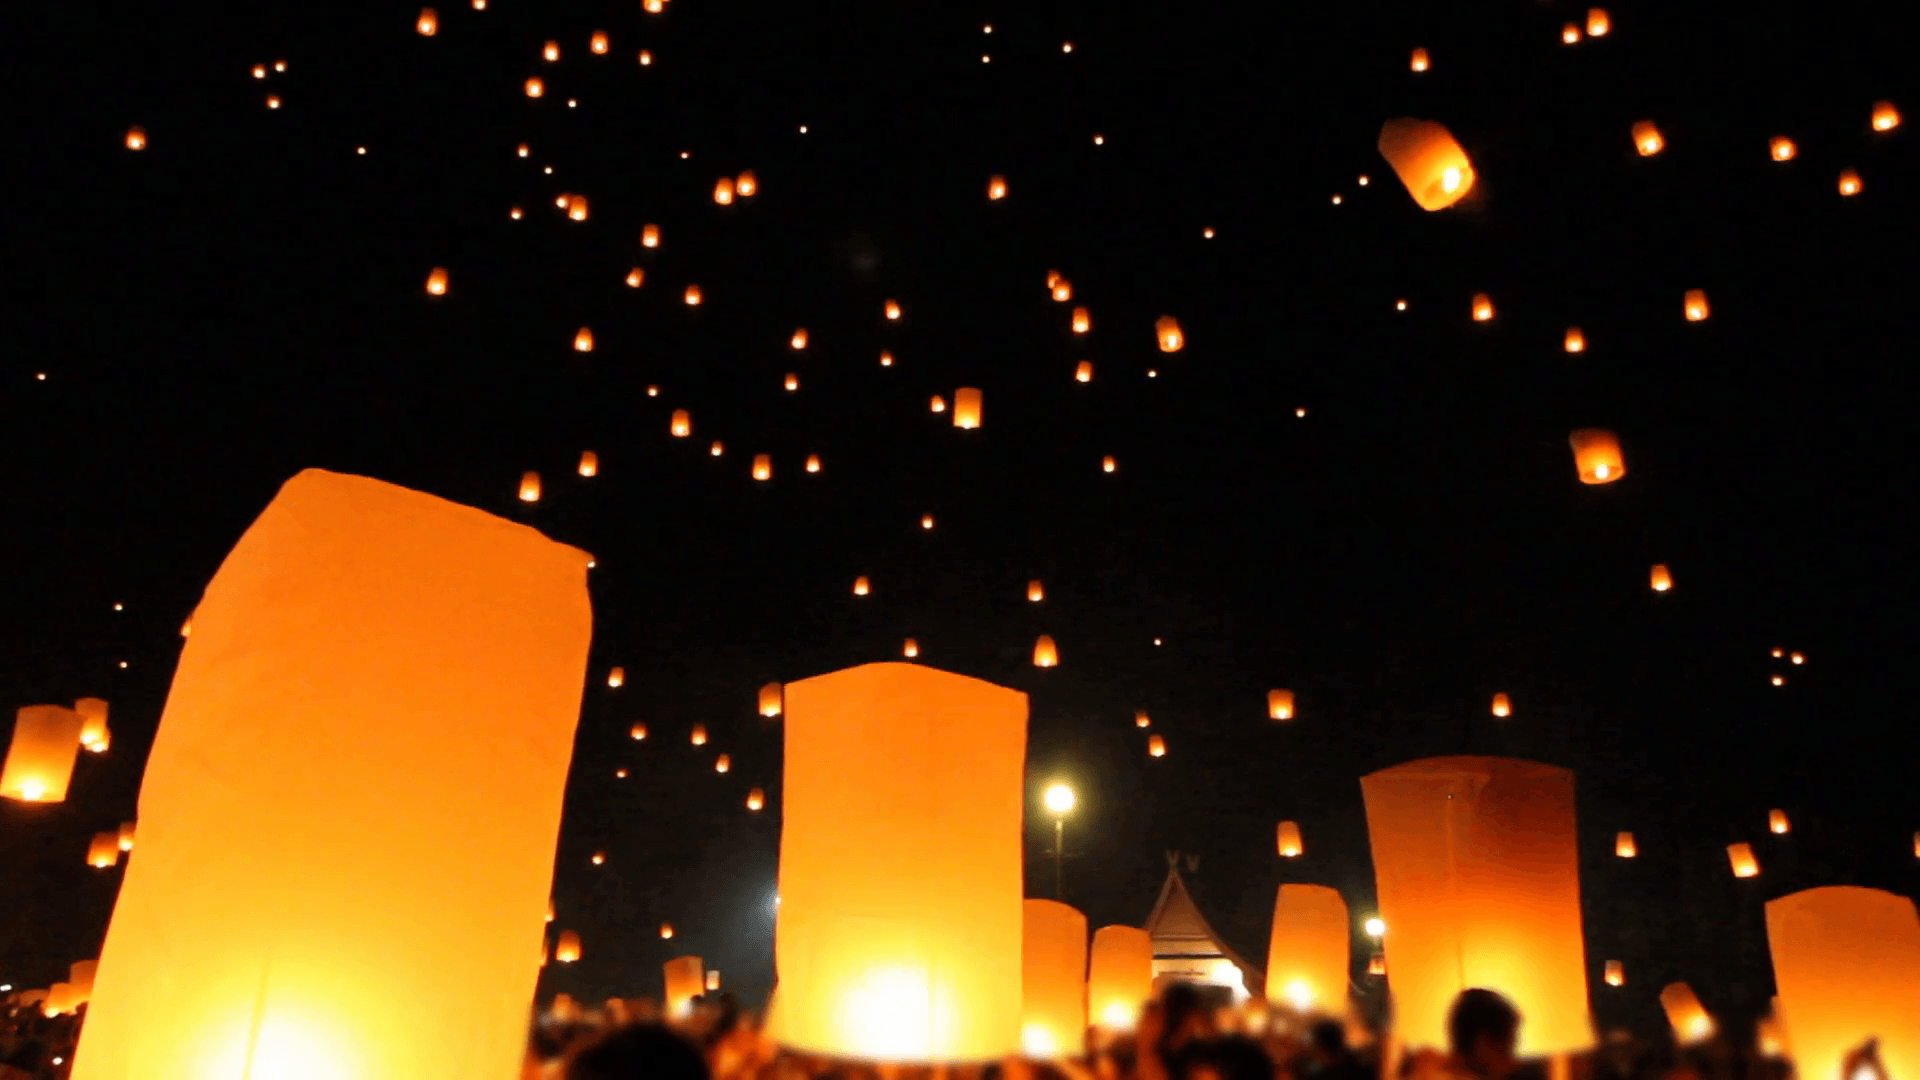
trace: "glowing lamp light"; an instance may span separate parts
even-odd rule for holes
[[[921,527],[925,530],[932,530],[935,525],[935,520],[933,514],[923,514],[921,521]]]
[[[568,929],[560,934],[554,949],[554,958],[557,963],[577,963],[581,956],[581,944],[578,934]]]
[[[1363,930],[1368,937],[1377,940],[1383,937],[1386,932],[1386,925],[1383,919],[1376,916],[1367,918],[1363,925]]]
[[[120,827],[117,834],[118,845],[122,852],[130,852],[134,849],[137,827],[135,822],[123,822]]]
[[[735,191],[741,198],[748,198],[754,196],[757,191],[757,178],[753,170],[743,170],[735,180]]]
[[[1151,726],[1151,720],[1147,710],[1136,710],[1135,717],[1136,728],[1144,729]]]
[[[724,444],[720,441],[716,441],[711,444],[710,451],[710,456],[718,458],[724,454]]]
[[[1065,815],[1076,806],[1076,796],[1071,787],[1063,783],[1055,783],[1047,788],[1043,795],[1043,804],[1048,811],[1057,816]]]
[[[1493,695],[1491,706],[1491,714],[1498,718],[1505,718],[1511,716],[1512,710],[1509,696],[1504,693],[1497,693]]]
[[[664,984],[663,1004],[668,1017],[677,1020],[684,1020],[692,1014],[694,1002],[705,990],[705,972],[703,959],[697,956],[682,956],[669,961],[663,966]]]
[[[1648,119],[1634,123],[1631,133],[1637,151],[1643,157],[1656,155],[1664,149],[1664,139],[1654,123]]]
[[[1569,45],[1578,44],[1582,39],[1582,32],[1578,23],[1568,22],[1563,27],[1561,35],[1563,43]]]
[[[1710,316],[1710,307],[1705,291],[1700,289],[1691,289],[1685,293],[1683,311],[1688,322],[1697,322],[1704,321]]]
[[[759,788],[752,788],[746,799],[746,806],[749,811],[756,812],[762,810],[765,804],[765,792]]]
[[[1591,485],[1612,483],[1623,477],[1627,472],[1617,437],[1610,431],[1602,429],[1577,429],[1569,435],[1569,443],[1574,455],[1577,472],[1581,483]]]
[[[529,77],[524,84],[524,91],[527,98],[537,99],[543,96],[545,91],[544,82],[538,77]]]
[[[579,475],[588,478],[597,476],[598,468],[598,461],[597,454],[592,451],[583,451],[577,469]]]
[[[783,380],[783,386],[786,391],[791,392],[796,392],[799,388],[799,382],[797,373],[788,373]]]
[[[891,367],[894,363],[894,356],[890,351],[882,350],[879,356],[879,362],[881,367]]]
[[[1760,871],[1759,865],[1750,845],[1746,843],[1735,843],[1727,846],[1727,853],[1733,874],[1737,878],[1751,878],[1757,876]]]
[[[1057,302],[1064,303],[1071,300],[1073,294],[1071,282],[1062,277],[1058,277],[1049,284],[1052,299]]]
[[[1149,737],[1148,744],[1148,752],[1150,757],[1157,758],[1165,757],[1167,751],[1165,742],[1162,736],[1156,734]]]
[[[1795,665],[1802,665],[1805,661],[1805,657],[1803,653],[1797,652],[1793,652],[1789,658],[1791,663]]]
[[[1607,10],[1596,7],[1589,10],[1587,18],[1587,32],[1590,37],[1601,37],[1607,35],[1610,30],[1610,20]]]
[[[1779,162],[1791,161],[1797,154],[1797,146],[1790,138],[1783,136],[1774,136],[1769,143],[1769,152],[1772,160]]]
[[[903,649],[903,656],[908,659],[918,658],[919,653],[919,647],[916,639],[912,638],[908,638],[904,640]]]
[[[1379,135],[1377,150],[1390,164],[1410,195],[1426,211],[1437,211],[1452,206],[1471,191],[1476,175],[1464,150],[1444,126],[1436,122],[1412,118],[1398,118],[1385,122]]]
[[[125,136],[125,145],[128,150],[135,151],[141,151],[145,149],[147,144],[147,135],[143,128],[138,126],[134,126],[129,128]]]
[[[1637,854],[1637,848],[1633,832],[1627,831],[1621,831],[1616,834],[1615,852],[1616,856],[1622,858],[1635,858]]]
[[[1412,50],[1410,57],[1410,71],[1417,73],[1424,73],[1430,69],[1430,59],[1428,50],[1423,47],[1417,47]]]
[[[104,753],[109,749],[111,741],[108,724],[109,702],[98,698],[81,698],[74,703],[73,710],[81,719],[79,738],[80,745],[90,753]]]
[[[438,297],[446,295],[448,285],[448,274],[445,268],[436,267],[431,270],[426,283],[426,291],[431,296]]]
[[[677,409],[672,413],[670,421],[670,434],[674,437],[689,437],[692,429],[690,413],[687,409]]]
[[[528,471],[523,474],[519,487],[518,496],[521,501],[528,503],[537,503],[541,497],[541,480],[538,472]]]
[[[1162,316],[1156,321],[1155,328],[1158,345],[1161,352],[1172,353],[1180,351],[1184,346],[1184,336],[1177,319],[1171,316]]]
[[[695,724],[691,730],[690,735],[690,744],[696,747],[703,746],[708,742],[708,734],[703,724]]]
[[[1036,641],[1033,651],[1033,665],[1042,668],[1050,668],[1058,665],[1058,653],[1055,643],[1051,637],[1046,635],[1041,635]]]
[[[752,478],[757,481],[766,481],[770,480],[772,472],[770,455],[764,454],[759,454],[754,457],[752,465]]]
[[[1300,829],[1297,823],[1292,821],[1282,821],[1277,825],[1276,836],[1277,853],[1283,858],[1292,858],[1299,856],[1304,852]],[[1343,905],[1341,920],[1343,931],[1346,923]]]
[[[1102,466],[1103,473],[1112,473],[1116,471],[1117,467],[1116,460],[1112,455],[1103,457]]]
[[[1650,586],[1653,591],[1662,593],[1670,591],[1673,586],[1673,580],[1668,567],[1664,564],[1654,564],[1650,570]]]
[[[609,51],[610,45],[609,36],[603,31],[596,31],[590,37],[590,51],[597,55],[604,55]]]
[[[783,710],[783,685],[778,682],[771,682],[762,686],[758,693],[758,711],[761,716],[770,718],[779,717]]]
[[[590,328],[582,327],[578,331],[574,340],[573,347],[575,351],[583,353],[592,352],[594,347],[594,339]]]
[[[616,689],[624,686],[625,674],[623,667],[616,666],[611,668],[607,677],[607,687]]]
[[[853,594],[857,596],[867,596],[870,592],[870,588],[869,579],[863,575],[857,577],[852,588]]]
[[[902,311],[901,307],[897,301],[890,299],[885,302],[883,310],[885,319],[889,321],[898,321],[901,317]]]
[[[1564,342],[1564,351],[1570,354],[1584,352],[1586,348],[1586,341],[1582,330],[1577,326],[1568,328],[1565,333]]]
[[[421,9],[416,21],[416,32],[422,36],[434,36],[438,31],[437,12],[431,7]]]
[[[1074,377],[1076,382],[1089,383],[1093,378],[1093,366],[1091,362],[1082,360],[1077,364]]]
[[[1484,322],[1491,321],[1494,317],[1495,311],[1494,306],[1488,294],[1482,293],[1476,293],[1472,299],[1471,311],[1473,320],[1477,322]]]
[[[1877,132],[1885,132],[1893,130],[1901,124],[1901,115],[1893,104],[1889,101],[1879,101],[1874,104],[1871,116],[1871,125],[1873,130]]]
[[[947,409],[947,404],[943,396],[935,395],[930,400],[930,412],[937,414],[944,413]]]
[[[1683,982],[1676,982],[1664,987],[1660,993],[1660,1001],[1677,1041],[1683,1045],[1694,1045],[1711,1038],[1715,1031],[1715,1022],[1689,985]]]
[[[808,331],[804,328],[799,328],[794,331],[790,339],[790,348],[797,351],[806,349],[808,342]]]
[[[590,860],[592,864],[596,866],[603,865],[606,860],[605,852],[597,852],[592,855]]]
[[[643,248],[653,249],[658,247],[660,242],[660,230],[657,224],[647,224],[643,226],[641,237],[641,244]]]
[[[997,201],[1005,198],[1007,191],[1007,184],[1003,176],[995,175],[989,178],[987,189],[987,196],[990,200]]]
[[[1623,962],[1617,960],[1607,960],[1604,966],[1604,980],[1607,985],[1616,987],[1624,985],[1625,979]]]
[[[1771,686],[1779,687],[1784,686],[1785,682],[1784,676],[1776,674],[1770,677]]]
[[[118,842],[119,838],[116,832],[96,833],[90,842],[86,861],[89,866],[98,869],[110,868],[117,864],[119,858],[120,850]]]
[[[1769,831],[1776,835],[1787,835],[1790,831],[1790,824],[1787,813],[1781,809],[1772,809],[1769,813]]]
[[[953,426],[960,429],[978,429],[982,424],[983,392],[977,388],[962,387],[956,390],[954,395]]]
[[[1369,959],[1368,974],[1372,976],[1384,976],[1387,972],[1386,958],[1384,952],[1376,952]]]
[[[1089,311],[1085,306],[1073,308],[1071,327],[1074,334],[1087,334],[1091,327],[1091,320]]]
[[[725,774],[729,772],[731,764],[730,755],[726,754],[719,754],[716,759],[714,768],[716,773]]]
[[[1839,178],[1838,187],[1840,195],[1849,197],[1859,193],[1862,189],[1862,182],[1857,171],[1850,168],[1842,171]]]
[[[1268,711],[1270,719],[1283,721],[1292,719],[1294,715],[1294,694],[1291,690],[1281,689],[1272,689],[1267,696]]]

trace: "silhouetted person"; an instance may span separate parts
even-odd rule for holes
[[[642,1023],[619,1029],[590,1044],[572,1056],[565,1074],[568,1080],[708,1080],[707,1064],[698,1047],[678,1034],[661,1025]]]
[[[1506,1080],[1518,1066],[1515,1053],[1521,1016],[1507,999],[1494,991],[1477,988],[1462,991],[1449,1010],[1447,1025],[1452,1059],[1449,1063],[1453,1070],[1484,1080]]]
[[[1308,1033],[1307,1048],[1298,1073],[1300,1080],[1370,1080],[1375,1070],[1367,1068],[1347,1045],[1345,1025],[1340,1020],[1322,1019],[1311,1026]]]
[[[1245,1036],[1233,1035],[1190,1044],[1181,1055],[1184,1068],[1178,1080],[1274,1080],[1273,1062],[1258,1042]]]
[[[1166,987],[1161,999],[1162,1027],[1155,1049],[1169,1077],[1179,1080],[1185,1073],[1185,1056],[1196,1043],[1215,1034],[1211,1012],[1198,988],[1190,983],[1176,982]]]

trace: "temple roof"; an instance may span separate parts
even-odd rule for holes
[[[1155,961],[1179,958],[1224,958],[1240,969],[1248,991],[1256,995],[1262,992],[1265,980],[1262,971],[1246,962],[1213,929],[1198,907],[1179,870],[1178,853],[1170,853],[1168,874],[1155,905],[1142,927],[1151,935]],[[1197,858],[1188,857],[1190,871],[1197,863]]]

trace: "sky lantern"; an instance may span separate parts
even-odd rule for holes
[[[538,471],[528,471],[523,473],[519,487],[518,496],[521,501],[529,503],[537,503],[541,496],[541,481]]]
[[[676,409],[672,414],[670,422],[670,434],[675,437],[686,437],[690,436],[692,428],[689,410],[683,409]]]
[[[1043,582],[1038,579],[1032,579],[1027,585],[1027,599],[1031,602],[1040,602],[1044,600],[1045,594]]]
[[[1797,148],[1795,144],[1790,138],[1783,136],[1774,136],[1769,143],[1769,150],[1772,160],[1779,162],[1791,161],[1797,154]]]
[[[1083,360],[1078,363],[1075,370],[1075,382],[1088,383],[1093,379],[1093,367],[1092,362]]]
[[[885,367],[889,367],[893,366],[894,360],[893,354],[887,350],[882,350],[879,356],[880,366]]]
[[[1056,646],[1052,638],[1047,635],[1042,635],[1037,639],[1033,652],[1033,663],[1035,667],[1048,668],[1058,666],[1058,654]]]
[[[1265,988],[1266,1001],[1291,1007],[1302,1014],[1315,1013],[1339,1018],[1347,1015],[1350,974],[1351,932],[1348,907],[1337,888],[1307,884],[1286,884],[1279,887],[1272,919]]]
[[[265,102],[268,109],[273,110],[278,110],[282,104],[282,99],[277,95],[268,95]]]
[[[796,392],[799,388],[799,382],[797,373],[788,373],[785,377],[783,383],[784,389],[790,392]]]
[[[589,219],[589,200],[585,195],[567,195],[567,210],[569,219],[575,222],[583,222]]]
[[[746,798],[746,806],[749,811],[756,812],[762,810],[765,804],[765,794],[762,788],[755,787],[750,790]]]
[[[1577,327],[1569,327],[1566,331],[1564,341],[1564,349],[1568,354],[1585,352],[1586,346],[1586,341],[1582,330]]]
[[[1856,170],[1849,168],[1843,170],[1840,174],[1838,185],[1839,193],[1843,196],[1852,196],[1858,194],[1862,189],[1862,183],[1859,175]]]
[[[1710,1038],[1715,1032],[1714,1021],[1690,986],[1682,981],[1667,985],[1660,991],[1660,1000],[1678,1043],[1684,1046],[1700,1043]]]
[[[1291,690],[1281,689],[1274,689],[1269,691],[1267,698],[1269,717],[1274,720],[1291,720],[1294,715],[1294,695]]]
[[[1094,932],[1090,950],[1087,986],[1089,1023],[1108,1033],[1131,1032],[1136,1025],[1143,1007],[1153,994],[1153,943],[1147,931],[1129,926],[1106,926]]]
[[[644,741],[648,733],[647,725],[644,723],[635,723],[630,730],[630,737],[635,741]]]
[[[660,235],[659,225],[654,224],[647,224],[642,227],[641,242],[642,247],[651,249],[659,247]]]
[[[1491,321],[1494,317],[1495,311],[1494,306],[1489,295],[1485,293],[1475,293],[1472,299],[1471,312],[1473,320],[1477,322],[1484,322]]]
[[[900,305],[896,300],[889,299],[884,302],[883,312],[885,319],[889,321],[898,321],[902,315],[902,310]]]
[[[615,666],[610,669],[607,679],[607,687],[616,689],[624,686],[625,673],[623,667]]]
[[[853,587],[853,594],[857,596],[865,596],[870,594],[870,586],[868,578],[863,575],[856,577]]]
[[[594,338],[589,327],[581,327],[577,332],[573,345],[575,351],[585,353],[593,351],[594,345]]]
[[[446,295],[448,285],[448,271],[444,268],[436,267],[431,270],[426,282],[426,291],[431,296],[438,297]]]
[[[1087,973],[1088,951],[1087,920],[1081,912],[1061,902],[1043,899],[1023,900],[1021,1043],[1026,1056],[1033,1059],[1078,1058],[1084,1050],[1087,1024]]]
[[[1885,1075],[1895,1078],[1920,1074],[1920,971],[1920,920],[1911,899],[1881,890],[1847,886],[1829,886],[1793,893],[1766,903],[1767,934],[1778,992],[1777,1013],[1786,1019],[1799,1076],[1807,1080],[1846,1080],[1842,1066],[1850,1051],[1876,1037]]]
[[[592,451],[583,451],[577,469],[579,475],[588,478],[597,476],[598,468],[598,461],[597,454]]]
[[[954,395],[953,426],[962,429],[978,429],[982,424],[982,392],[977,388],[962,387],[956,390]]]
[[[1752,878],[1759,874],[1759,865],[1750,845],[1746,843],[1735,843],[1727,846],[1727,854],[1735,878]]]
[[[16,723],[4,767],[0,772],[0,796],[26,802],[64,802],[79,747],[83,720],[77,712],[57,705],[24,706],[16,712]]]
[[[1561,36],[1564,44],[1571,45],[1578,44],[1582,39],[1582,31],[1579,25],[1573,22],[1567,22],[1563,27]]]
[[[930,530],[934,528],[935,524],[935,517],[931,514],[924,514],[921,519],[921,525],[924,530]]]
[[[1156,734],[1150,736],[1148,742],[1148,752],[1150,757],[1157,758],[1164,757],[1167,751],[1163,736]]]
[[[1003,176],[995,175],[989,178],[987,189],[988,200],[1001,200],[1007,195],[1007,184]]]
[[[81,746],[92,753],[104,753],[110,746],[110,733],[108,725],[109,702],[98,698],[81,698],[75,702],[73,709],[81,718],[79,741]]]
[[[545,89],[543,81],[538,77],[529,77],[524,84],[524,90],[527,97],[535,99],[542,97]]]
[[[759,454],[754,457],[752,467],[752,477],[757,481],[765,481],[770,480],[772,472],[770,454]]]
[[[543,59],[548,62],[558,62],[561,55],[560,47],[557,41],[550,40],[544,43],[542,53]]]
[[[1624,967],[1622,962],[1618,960],[1607,960],[1604,967],[1604,980],[1607,985],[1617,987],[1624,985],[1625,981]]]
[[[1437,122],[1410,118],[1398,118],[1386,122],[1381,129],[1377,150],[1390,164],[1411,196],[1425,210],[1438,211],[1455,204],[1473,188],[1475,173],[1465,152],[1447,129]]]
[[[603,31],[595,31],[590,37],[590,51],[597,55],[604,55],[609,51],[610,43],[608,34]]]
[[[730,759],[730,755],[724,753],[717,756],[714,767],[717,774],[725,774],[729,772],[731,763]]]
[[[1671,574],[1668,567],[1664,564],[1654,564],[1650,570],[1650,586],[1653,591],[1665,593],[1671,590],[1673,583]]]
[[[1498,718],[1506,718],[1511,715],[1512,709],[1509,696],[1505,693],[1495,693],[1492,698],[1490,714]]]
[[[592,630],[584,553],[504,518],[367,478],[308,470],[292,478],[241,538],[205,590],[160,720],[140,791],[141,859],[131,861],[109,927],[73,1077],[86,1080],[203,1075],[319,1076],[454,1080],[518,1075],[539,963],[532,945],[542,932]]]
[[[1136,728],[1145,729],[1151,727],[1151,719],[1149,713],[1145,710],[1136,710],[1135,715]]]
[[[422,36],[434,36],[438,29],[437,12],[432,7],[421,9],[416,21],[416,29],[418,34]]]
[[[1430,69],[1430,59],[1428,50],[1423,47],[1417,47],[1412,50],[1410,58],[1410,71],[1417,73],[1424,73]]]
[[[669,961],[663,965],[664,987],[665,991],[663,999],[666,1015],[676,1020],[683,1020],[692,1014],[694,1000],[704,993],[704,962],[699,956],[682,956]]]
[[[1091,327],[1090,312],[1085,306],[1073,308],[1071,325],[1073,334],[1087,334]]]
[[[769,682],[761,687],[758,693],[758,711],[761,716],[771,718],[781,716],[783,707],[783,691],[782,684],[778,682]]]
[[[1625,475],[1626,469],[1617,437],[1610,431],[1602,429],[1580,429],[1570,433],[1569,442],[1575,457],[1576,467],[1581,483],[1591,485],[1604,484],[1616,481]]]
[[[903,646],[903,657],[910,659],[917,658],[919,654],[919,647],[916,639],[910,637],[905,639]]]
[[[735,191],[742,199],[751,197],[757,192],[757,179],[753,170],[744,170],[735,178]]]
[[[1685,293],[1684,302],[1684,313],[1687,321],[1694,322],[1706,321],[1710,314],[1710,307],[1705,291],[1700,289],[1690,289]]]
[[[132,151],[141,151],[145,149],[147,144],[147,136],[144,128],[137,126],[131,126],[125,136],[125,147]]]
[[[117,834],[119,846],[122,852],[131,852],[134,848],[137,829],[137,822],[122,822]]]
[[[1445,1015],[1460,990],[1487,987],[1510,997],[1525,1017],[1518,1048],[1522,1056],[1560,1054],[1592,1045],[1593,1033],[1587,1012],[1587,970],[1582,932],[1573,775],[1570,771],[1527,761],[1490,757],[1449,757],[1418,760],[1361,778],[1382,919],[1394,932],[1383,940],[1392,970],[1395,1022],[1410,1048],[1447,1046]]]
[[[1303,852],[1303,843],[1298,823],[1291,821],[1282,821],[1277,825],[1276,836],[1277,853],[1283,858],[1292,858],[1300,856]]]
[[[1016,1054],[1021,1046],[1022,898],[1027,698],[1016,691],[916,664],[874,663],[789,684],[774,960],[781,979],[764,1026],[771,1040],[803,1053],[904,1062],[984,1062]]]
[[[1634,834],[1630,831],[1621,831],[1616,834],[1615,849],[1616,856],[1622,858],[1635,858],[1637,854],[1637,848]]]
[[[580,940],[578,934],[571,930],[561,931],[554,949],[554,960],[559,963],[573,963],[579,960],[582,953]]]
[[[86,861],[89,866],[99,869],[110,868],[118,862],[120,851],[118,844],[118,834],[114,832],[95,833],[90,843]]]
[[[1589,9],[1587,17],[1587,32],[1590,37],[1599,37],[1607,35],[1610,30],[1610,20],[1607,10],[1596,7]]]
[[[694,746],[704,746],[708,740],[707,730],[703,724],[695,724],[691,730],[690,735],[690,743]]]
[[[1631,133],[1637,151],[1643,157],[1656,155],[1664,149],[1664,139],[1654,123],[1650,120],[1644,120],[1634,123]]]
[[[1164,353],[1172,353],[1180,351],[1184,346],[1184,337],[1177,319],[1171,316],[1162,316],[1156,321],[1155,330],[1160,351]]]
[[[687,285],[684,295],[684,301],[687,306],[699,306],[702,302],[702,293],[699,285]]]
[[[808,341],[808,331],[804,328],[798,328],[793,333],[790,339],[790,346],[794,351],[803,350],[807,347]]]
[[[511,219],[517,221],[522,219],[523,215],[523,211],[521,207],[516,205],[510,208],[509,214]]]
[[[1072,284],[1066,278],[1055,275],[1049,286],[1051,296],[1054,301],[1064,303],[1072,299]]]
[[[1875,132],[1886,132],[1897,128],[1901,122],[1901,117],[1895,106],[1889,101],[1882,100],[1874,104],[1871,115],[1871,126]]]
[[[1103,456],[1102,465],[1102,470],[1106,473],[1114,473],[1117,469],[1117,463],[1115,457],[1111,455]]]
[[[712,457],[720,457],[724,452],[724,446],[723,442],[716,440],[711,444],[710,453]]]
[[[1771,809],[1769,813],[1769,831],[1776,835],[1787,835],[1790,831],[1790,824],[1787,813],[1782,809]]]

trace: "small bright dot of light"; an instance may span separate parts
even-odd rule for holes
[[[113,606],[113,610],[118,611],[123,611],[125,606],[121,603],[115,603]]]
[[[983,33],[990,34],[993,32],[993,28],[991,24],[987,24],[983,26]]]
[[[1611,473],[1610,466],[1603,464],[1596,466],[1595,473],[1597,478],[1606,479]]]
[[[118,665],[119,669],[128,669],[128,662],[124,661],[120,661]]]
[[[1359,186],[1368,186],[1370,182],[1369,176],[1362,175],[1358,177],[1357,182]]]
[[[991,59],[989,55],[983,54],[981,60],[983,64],[990,63]]]
[[[547,166],[543,168],[543,173],[550,176],[553,172],[553,166]]]
[[[686,151],[682,151],[679,157],[683,160],[686,160],[690,158],[690,153]]]
[[[1157,378],[1157,370],[1153,369],[1149,369],[1147,373],[1147,377],[1152,378]]]
[[[808,131],[808,126],[803,124],[798,127],[798,132],[805,135]]]
[[[1063,53],[1071,53],[1073,50],[1073,46],[1071,42],[1064,42],[1062,48]]]
[[[356,148],[356,154],[364,156],[367,152],[365,147],[361,146]]]
[[[577,108],[577,99],[570,98],[567,104],[569,108]]]
[[[1103,145],[1104,141],[1103,135],[1095,134],[1093,137],[1093,143],[1096,145]]]
[[[1364,927],[1365,931],[1368,936],[1376,938],[1383,936],[1386,930],[1384,920],[1378,917],[1371,917],[1365,920]]]
[[[1331,200],[1333,205],[1338,205],[1342,204],[1343,200],[1342,196],[1338,194],[1333,195]]]
[[[1162,639],[1157,637],[1153,639],[1153,644],[1157,647],[1162,646]]]

